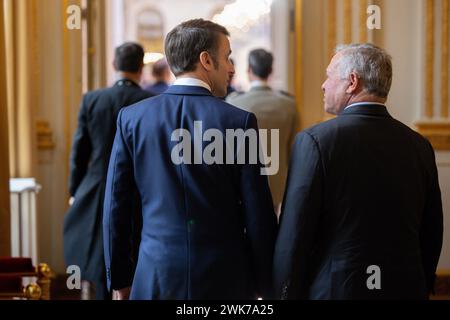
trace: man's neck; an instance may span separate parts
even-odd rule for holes
[[[202,81],[208,85],[209,86],[209,90],[214,94],[214,86],[211,80],[205,75],[199,72],[186,72],[188,73],[183,73],[183,74],[176,77],[176,79],[192,78],[195,79]]]
[[[190,77],[177,77],[173,84],[175,85],[190,86],[198,86],[203,87],[212,93],[212,89],[209,84],[202,80],[198,78]]]
[[[202,81],[206,83],[211,87],[211,81],[204,75],[198,72],[186,72],[188,73],[183,73],[183,74],[176,77],[177,79],[190,78],[197,79]]]
[[[250,72],[249,74],[249,78],[250,82],[258,81],[262,82],[266,82],[266,83],[268,82],[268,78],[262,78],[257,76]]]
[[[348,106],[352,104],[364,102],[371,103],[378,103],[385,104],[386,102],[386,98],[383,98],[361,92],[361,93],[355,96],[350,98],[346,106]]]
[[[251,88],[258,87],[269,87],[267,79],[255,78],[252,79],[250,83]]]

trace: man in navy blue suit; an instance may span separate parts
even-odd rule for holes
[[[224,97],[234,69],[229,59],[231,52],[227,29],[210,21],[195,19],[180,24],[167,35],[165,46],[167,60],[177,80],[165,93],[123,109],[118,116],[117,130],[109,165],[103,216],[105,259],[109,285],[115,299],[243,299],[270,298],[272,294],[272,262],[276,229],[276,218],[266,176],[261,174],[262,165],[254,161],[241,161],[242,147],[245,160],[252,159],[251,151],[256,141],[245,137],[230,145],[223,136],[230,131],[257,132],[257,121],[253,114],[233,107],[217,97]],[[142,230],[137,265],[134,266],[130,255],[132,232],[132,216],[130,212],[135,190],[140,194],[142,209]],[[212,153],[213,161],[205,161],[209,140],[218,148]],[[177,132],[185,133],[180,138],[194,137],[194,142],[183,139],[182,143],[185,148],[177,149],[180,145]],[[227,158],[220,153],[227,150]],[[182,155],[182,162],[176,155]]]

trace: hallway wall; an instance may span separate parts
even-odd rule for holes
[[[7,85],[6,76],[4,73],[0,73],[0,144],[2,147],[2,155],[0,158],[0,256],[6,256],[10,255],[11,248],[10,235],[10,206],[9,181],[8,134],[8,128],[7,95]],[[5,63],[6,62],[4,41],[5,35],[3,27],[0,31],[0,70],[4,70],[6,68]],[[4,25],[4,6],[3,2],[0,2],[0,25]]]
[[[52,269],[58,272],[65,272],[65,267],[63,259],[63,218],[68,206],[68,197],[67,182],[69,169],[68,160],[72,136],[77,123],[78,108],[81,97],[81,30],[68,30],[65,25],[67,16],[66,11],[67,6],[71,4],[79,4],[81,1],[40,0],[37,15],[38,38],[37,42],[39,55],[38,60],[38,78],[34,80],[39,83],[40,92],[36,119],[47,124],[51,132],[51,141],[54,147],[38,148],[37,182],[43,187],[38,196],[39,235],[39,246],[40,260],[49,263]]]

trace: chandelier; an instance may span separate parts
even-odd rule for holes
[[[213,21],[226,27],[227,28],[245,32],[258,22],[259,19],[270,13],[272,0],[235,0],[235,2],[226,5],[221,13],[217,14],[213,17]]]

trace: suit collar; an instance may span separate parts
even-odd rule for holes
[[[140,88],[140,85],[129,79],[124,78],[117,81],[114,86],[123,87],[136,87]]]
[[[374,104],[369,103],[365,104],[360,104],[346,109],[338,116],[355,115],[367,115],[383,117],[391,117],[391,116],[387,110],[386,106],[385,106],[378,104]]]
[[[252,86],[249,91],[269,91],[272,89],[269,86],[265,85],[259,85],[257,86]]]
[[[263,80],[252,80],[250,84],[250,88],[261,87],[268,87],[268,82]]]
[[[176,85],[194,86],[198,86],[203,87],[210,91],[212,91],[210,85],[200,79],[191,77],[183,77],[181,78],[177,78],[174,82],[173,84]]]
[[[164,94],[185,95],[193,95],[206,96],[210,96],[212,95],[210,91],[203,87],[198,86],[184,85],[171,85],[164,93]]]

